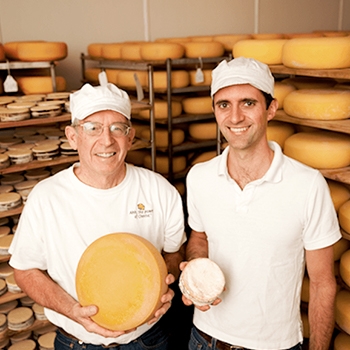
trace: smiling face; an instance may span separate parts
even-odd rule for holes
[[[112,134],[108,127],[103,128],[101,135],[97,136],[93,136],[86,134],[81,126],[68,126],[66,129],[66,135],[70,144],[73,148],[78,150],[79,155],[80,167],[76,168],[76,174],[81,181],[91,186],[98,188],[107,188],[115,186],[125,177],[125,165],[124,161],[128,151],[131,147],[135,133],[135,129],[131,129],[129,134],[125,136],[117,137]],[[122,115],[114,111],[107,110],[95,113],[84,119],[80,124],[88,122],[98,122],[106,126],[108,126],[115,122],[128,123],[127,119]]]
[[[262,145],[267,146],[267,141],[266,134],[267,122],[273,118],[278,106],[277,100],[273,100],[269,108],[266,111],[266,103],[265,98],[261,91],[254,87],[248,84],[230,86],[219,90],[214,96],[214,111],[220,130],[232,149],[237,150],[248,150]]]

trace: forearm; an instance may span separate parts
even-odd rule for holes
[[[183,244],[179,250],[178,252],[173,253],[169,253],[163,252],[163,257],[165,261],[169,273],[170,273],[176,278],[174,279],[178,279],[180,272],[179,265],[185,258],[185,244]]]
[[[208,256],[208,243],[206,234],[203,232],[192,231],[187,245],[186,252],[186,260],[191,260],[197,258],[207,258]]]

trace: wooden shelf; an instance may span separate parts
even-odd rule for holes
[[[26,296],[26,294],[22,292],[18,293],[16,293],[6,292],[6,293],[0,296],[0,304],[4,304],[4,303],[19,299]]]
[[[35,320],[33,324],[29,327],[21,331],[7,330],[7,336],[10,337],[23,332],[33,331],[41,328],[50,324],[51,324],[49,320]]]
[[[344,167],[346,168],[328,169],[320,169],[321,172],[323,176],[329,179],[344,183],[350,185],[350,167]]]

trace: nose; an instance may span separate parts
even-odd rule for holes
[[[105,146],[109,146],[110,145],[114,142],[114,137],[113,139],[112,134],[108,126],[104,126],[101,134],[100,137],[101,142],[103,142]]]
[[[232,106],[231,112],[229,117],[231,122],[235,124],[237,124],[243,121],[245,118],[244,114],[240,107],[237,105],[233,105],[235,106]]]

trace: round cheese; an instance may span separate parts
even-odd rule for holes
[[[232,51],[234,44],[241,40],[245,40],[253,38],[251,34],[224,34],[222,35],[214,35],[213,37],[213,41],[216,41],[221,43],[226,51],[232,52]]]
[[[191,165],[193,165],[198,163],[207,161],[217,156],[217,151],[215,150],[213,151],[209,151],[203,152],[199,155],[193,158],[192,162],[191,160]]]
[[[271,40],[284,39],[284,34],[280,33],[252,33],[251,35],[253,39],[260,40]]]
[[[212,77],[212,70],[208,69],[202,69],[201,72],[201,78],[203,78],[203,80],[199,81],[198,79],[198,75],[197,70],[191,70],[189,71],[190,81],[190,85],[197,86],[209,86],[211,85]]]
[[[106,43],[108,44],[104,44],[101,48],[101,57],[107,60],[114,60],[121,59],[121,49],[123,45],[122,43]]]
[[[291,84],[286,83],[278,81],[274,83],[274,97],[278,102],[278,109],[283,109],[283,105],[285,97],[290,93],[297,89]]]
[[[155,132],[155,143],[156,147],[163,148],[167,148],[169,144],[168,141],[168,130],[164,129],[156,129]],[[172,146],[176,146],[184,142],[185,138],[185,132],[181,129],[173,129],[172,132]],[[148,140],[150,140],[150,130],[148,129],[144,129],[141,133],[141,138]]]
[[[337,334],[334,340],[333,346],[333,350],[346,350],[350,349],[350,335],[344,332],[341,332]]]
[[[169,157],[164,155],[157,155],[155,161],[155,171],[163,175],[165,175],[169,174]],[[185,170],[187,165],[187,160],[185,156],[177,156],[173,157],[172,162],[173,173],[178,173]],[[149,169],[151,169],[152,165],[152,160],[151,155],[146,155],[144,159],[144,166]]]
[[[334,132],[319,131],[317,132],[303,132],[297,133],[287,138],[284,144],[284,152],[286,155],[314,168],[320,168],[331,169],[345,167],[350,165],[350,137],[347,135]]]
[[[176,59],[180,58],[184,56],[185,50],[184,46],[178,43],[172,42],[174,43],[168,42],[149,42],[151,43],[146,43],[141,46],[140,53],[142,60],[161,60],[172,59]]]
[[[350,118],[350,90],[326,89],[303,89],[299,90],[293,91],[285,97],[283,106],[286,113],[291,116],[303,119],[328,120],[340,120]]]
[[[11,330],[19,331],[27,328],[32,325],[34,321],[34,317],[33,312],[30,307],[19,307],[12,310],[8,313],[8,328]]]
[[[208,114],[213,112],[212,101],[212,100],[210,96],[201,96],[199,97],[188,97],[183,99],[182,102],[184,112],[188,114]]]
[[[119,85],[118,78],[118,77],[120,70],[116,69],[106,69],[105,72],[106,73],[108,82],[118,85]]]
[[[190,80],[188,71],[184,70],[173,70],[171,73],[171,87],[174,88],[182,88],[187,86],[190,84]],[[153,73],[153,77],[154,89],[161,89],[159,90],[167,89],[168,85],[167,78],[167,72],[165,71],[156,71]]]
[[[141,47],[143,43],[139,42],[126,42],[125,44],[124,42],[121,48],[121,59],[128,60],[137,61],[142,60],[141,53]]]
[[[350,36],[345,37],[331,37],[309,38],[299,38],[291,39],[284,45],[282,55],[282,62],[285,66],[293,68],[318,69],[331,69],[346,68],[350,67]]]
[[[143,71],[124,70],[120,70],[118,73],[117,78],[118,84],[119,86],[124,88],[136,90],[135,74],[136,75],[137,75],[139,81],[142,87],[147,87],[148,83],[148,79],[147,72]]]
[[[344,331],[348,334],[350,334],[350,292],[346,290],[340,290],[337,294],[335,300],[335,320],[337,325]]]
[[[338,218],[340,226],[343,229],[348,233],[350,234],[350,200],[348,200],[341,205],[338,210]]]
[[[40,349],[41,350],[49,350],[54,349],[54,343],[56,335],[56,332],[52,331],[42,335],[38,338],[38,342]]]
[[[283,47],[288,40],[289,39],[270,39],[266,40],[262,39],[261,40],[255,39],[257,40],[243,40],[239,41],[233,46],[232,53],[235,58],[242,56],[244,57],[253,58],[262,62],[269,65],[278,64],[282,64],[282,51]]]
[[[16,80],[21,91],[25,94],[34,94],[49,93],[53,92],[52,80],[51,76],[24,76],[20,77],[16,77]],[[64,77],[60,76],[55,76],[56,86],[56,91],[66,91],[66,81]]]
[[[161,306],[160,298],[168,289],[164,279],[167,275],[167,268],[159,251],[147,240],[134,234],[126,233],[112,233],[99,238],[89,245],[81,257],[76,272],[76,289],[79,302],[84,306],[89,305],[97,305],[99,309],[98,313],[91,317],[95,322],[106,328],[114,330],[129,330],[146,322],[154,316],[154,312]],[[136,215],[147,215],[147,209],[140,203],[136,209]]]
[[[153,110],[155,119],[166,119],[168,116],[168,102],[164,100],[156,99],[154,102]],[[180,116],[182,112],[182,106],[181,102],[177,101],[172,101],[171,104],[171,110],[172,118],[174,118]],[[143,118],[148,119],[150,118],[150,112],[147,108],[146,110],[142,110],[139,112],[139,116]]]
[[[139,150],[134,150],[130,151],[127,153],[126,162],[129,163],[139,166],[143,166],[144,162],[144,159],[147,154],[149,154],[149,152],[150,151],[141,149]]]
[[[213,261],[207,258],[197,258],[188,262],[181,274],[179,280],[179,286],[181,291],[185,297],[192,301],[195,305],[199,306],[210,305],[216,300],[223,291],[225,286],[225,278],[223,273],[219,266]]]
[[[90,57],[91,55],[91,58],[102,58],[102,49],[104,45],[107,45],[103,43],[92,43],[87,46],[87,52]]]
[[[283,150],[284,146],[285,140],[295,133],[295,129],[293,125],[289,123],[278,121],[276,121],[272,120],[268,122],[267,129],[267,137],[268,141],[274,141],[278,143]]]
[[[214,120],[213,122],[195,122],[190,124],[188,130],[191,137],[198,140],[205,140],[216,139],[217,137],[217,124]]]
[[[84,72],[84,76],[86,81],[93,83],[98,83],[99,81],[99,74],[101,71],[101,69],[92,67],[93,68],[86,68]]]
[[[328,179],[327,178],[327,183],[330,190],[331,197],[334,205],[335,210],[338,212],[340,206],[350,199],[350,189],[342,183]]]
[[[340,260],[339,271],[340,276],[342,280],[343,281],[344,281],[347,286],[350,287],[350,250],[346,250],[341,256]]]
[[[334,261],[336,261],[340,260],[341,256],[350,248],[350,241],[344,238],[342,238],[336,242],[333,246],[334,256]]]
[[[182,44],[185,48],[185,56],[189,58],[198,58],[219,57],[223,55],[225,51],[223,44],[219,42],[215,41],[192,41],[190,42],[186,42]]]

